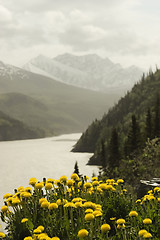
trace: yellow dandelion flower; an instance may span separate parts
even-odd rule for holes
[[[26,192],[32,193],[32,188],[30,187],[26,187],[25,189],[25,193]]]
[[[92,186],[93,185],[89,182],[85,182],[87,183],[84,183],[84,187],[87,188],[91,188]]]
[[[58,208],[58,204],[56,203],[50,203],[48,207],[49,210],[57,209]]]
[[[99,179],[96,177],[92,177],[91,181],[94,182],[92,181],[97,181]]]
[[[102,216],[102,212],[99,210],[95,210],[94,212],[93,210],[93,215],[96,217]]]
[[[71,176],[71,180],[72,178],[75,182],[76,180],[79,181],[79,176],[75,173],[74,172]]]
[[[37,228],[35,229],[34,229],[33,233],[37,234],[41,233],[41,230]]]
[[[8,193],[6,193],[3,197],[3,199],[9,199],[7,198],[14,196],[12,194]]]
[[[60,238],[56,237],[52,237],[51,240],[60,240]]]
[[[125,222],[125,220],[123,219],[119,219],[115,222],[118,224],[124,224]]]
[[[46,182],[48,183],[52,183],[53,184],[55,180],[56,179],[50,178],[48,178]]]
[[[33,240],[33,238],[29,236],[30,237],[25,237],[24,240]]]
[[[143,238],[151,238],[152,236],[152,234],[148,232],[146,233],[144,233]]]
[[[109,219],[112,221],[116,220],[116,217],[113,217]]]
[[[117,182],[119,184],[123,184],[124,182],[124,180],[122,179],[118,179]]]
[[[147,218],[143,220],[143,223],[147,225],[152,224],[152,220],[149,218]]]
[[[68,202],[63,206],[66,207],[71,207],[75,208],[75,204],[72,202]]]
[[[67,182],[67,180],[68,180],[66,176],[61,176],[60,178],[60,182]]]
[[[73,186],[73,182],[74,184],[73,180],[68,180],[67,183],[68,188],[69,187]]]
[[[41,225],[36,228],[39,229],[42,233],[44,231],[44,227]]]
[[[47,201],[47,199],[45,198],[41,198],[40,200],[39,198],[39,203],[41,206],[42,202]]]
[[[35,178],[30,178],[29,182],[29,186],[30,185],[34,186],[37,182],[37,179]]]
[[[99,184],[99,182],[95,180],[95,181],[92,182],[92,186],[98,186]]]
[[[101,226],[101,230],[103,233],[107,232],[111,230],[111,228],[109,224],[104,224]]]
[[[24,198],[28,198],[32,196],[31,193],[27,192],[23,192],[22,195]]]
[[[131,211],[129,214],[130,217],[134,216],[132,217],[137,217],[138,215],[139,214],[135,211]]]
[[[5,205],[1,207],[1,212],[7,212],[8,210],[8,206]]]
[[[5,237],[5,234],[2,232],[0,232],[0,237],[3,238]]]
[[[95,217],[92,213],[87,213],[85,216],[85,220],[88,221],[92,221]]]
[[[35,184],[35,188],[38,189],[42,189],[44,187],[44,183],[43,182],[39,182]]]
[[[21,223],[24,223],[28,221],[28,218],[23,218],[21,221]]]
[[[140,230],[138,233],[139,237],[141,237],[146,233],[148,232],[144,229]]]
[[[48,208],[50,204],[48,201],[44,201],[41,203],[41,207],[44,208]]]
[[[89,232],[85,229],[81,229],[80,231],[79,229],[78,236],[79,238],[83,238],[88,236]]]
[[[78,207],[82,207],[83,206],[82,202],[75,202],[75,205],[78,209]]]
[[[90,208],[86,210],[85,213],[93,213],[93,209]]]
[[[22,192],[26,190],[25,189],[23,186],[19,186],[21,187],[18,187],[18,192]]]
[[[45,186],[45,190],[49,190],[53,188],[53,184],[51,183],[46,183]]]

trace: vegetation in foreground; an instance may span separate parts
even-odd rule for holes
[[[74,240],[79,239],[94,240],[100,240],[104,239],[117,240],[160,239],[160,217],[160,187],[156,187],[148,192],[143,198],[136,201],[132,199],[130,194],[127,193],[123,179],[114,180],[114,179],[101,180],[94,176],[90,182],[87,176],[79,177],[77,173],[73,173],[68,181],[67,176],[62,176],[59,180],[49,179],[45,179],[41,182],[37,182],[37,178],[31,178],[28,183],[33,187],[26,187],[20,186],[13,195],[8,193],[4,195],[5,203],[1,208],[1,218],[6,224],[6,235],[1,232],[0,237],[9,240],[59,240]]]

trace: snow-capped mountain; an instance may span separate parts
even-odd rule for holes
[[[71,54],[65,53],[67,54],[60,55],[52,59],[41,55],[33,59],[23,67],[25,69],[29,71],[45,75],[53,78],[59,81],[72,85],[93,90],[101,91],[106,92],[111,91],[120,91],[124,92],[132,87],[134,83],[138,81],[142,75],[142,70],[135,66],[132,66],[128,68],[122,68],[121,64],[116,64],[111,61],[107,58],[104,59],[95,54],[91,54],[82,56],[76,56]]]

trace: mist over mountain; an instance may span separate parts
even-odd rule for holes
[[[108,92],[118,93],[122,95],[128,90],[130,90],[135,83],[139,80],[142,75],[142,70],[136,66],[132,66],[128,68],[122,68],[121,64],[116,64],[107,58],[104,59],[95,54],[91,54],[82,56],[77,56],[68,53],[60,55],[52,59],[45,56],[40,55],[37,57],[29,61],[23,68],[29,71],[45,75],[53,78],[59,81],[72,85],[88,89],[109,93]]]
[[[12,117],[17,119],[32,127],[37,127],[42,129],[46,132],[46,136],[51,135],[76,132],[82,132],[92,120],[102,115],[117,101],[119,97],[118,95],[101,93],[65,84],[50,77],[38,74],[0,62],[0,110]],[[66,66],[67,70],[70,67]],[[62,64],[59,62],[58,66]],[[81,71],[78,70],[74,72]]]

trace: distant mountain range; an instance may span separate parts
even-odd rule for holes
[[[37,127],[43,129],[47,135],[59,134],[75,132],[82,132],[89,124],[92,120],[104,114],[119,98],[119,94],[105,94],[65,84],[50,77],[42,75],[42,70],[37,74],[0,62],[0,111],[1,111],[13,118],[21,121],[31,127]]]
[[[67,54],[60,55],[52,59],[41,55],[31,60],[26,64],[22,67],[26,70],[46,76],[67,84],[84,88],[108,93],[109,92],[115,93],[119,92],[119,95],[123,95],[126,91],[130,90],[135,83],[141,78],[143,71],[139,68],[135,66],[132,66],[128,68],[122,68],[121,64],[116,64],[111,61],[107,58],[104,59],[95,54],[91,54],[82,56],[76,56],[71,54],[65,53]]]

